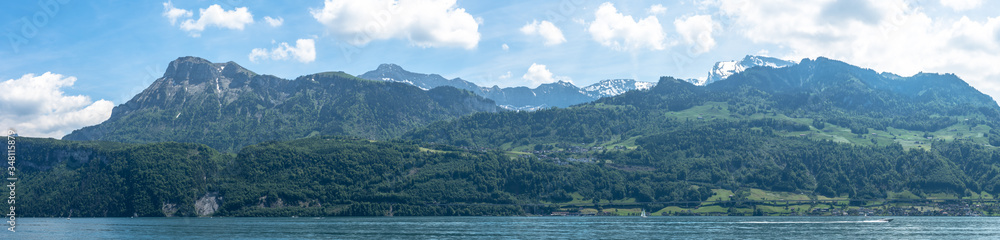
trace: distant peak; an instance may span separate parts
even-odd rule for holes
[[[382,63],[384,64],[380,64],[376,70],[383,71],[388,71],[403,70],[399,65],[391,63]]]
[[[183,56],[185,57],[180,57],[175,60],[171,61],[171,64],[188,62],[195,63],[212,64],[212,62],[208,61],[209,60],[203,58],[191,56]]]
[[[712,69],[708,74],[707,78],[703,82],[699,79],[688,80],[690,83],[701,86],[707,85],[717,81],[724,80],[730,76],[744,71],[751,68],[760,66],[765,67],[780,68],[798,64],[795,62],[771,57],[751,55],[746,55],[742,60],[736,61],[726,61],[716,62]]]

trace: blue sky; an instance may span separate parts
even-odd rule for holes
[[[226,0],[220,1],[40,1],[0,1],[0,32],[4,36],[0,52],[0,127],[14,127],[27,136],[59,137],[79,127],[96,124],[108,118],[112,106],[123,103],[161,76],[170,61],[182,56],[199,56],[214,62],[234,61],[255,72],[289,78],[325,71],[344,71],[357,76],[384,63],[395,63],[411,71],[463,78],[483,86],[531,86],[564,79],[582,87],[607,78],[630,78],[654,82],[661,76],[703,79],[715,62],[740,59],[745,55],[763,55],[792,60],[825,56],[881,71],[907,76],[920,72],[953,72],[994,98],[1000,95],[1000,23],[1000,4],[996,1],[966,0],[878,1],[844,0],[788,1],[781,0],[615,1],[572,0],[552,1],[456,1],[452,0],[290,1]]]

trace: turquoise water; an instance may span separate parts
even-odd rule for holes
[[[380,217],[302,218],[75,218],[71,220],[60,218],[32,218],[18,219],[16,233],[5,231],[0,236],[4,239],[266,239],[528,239],[548,238],[569,239],[815,239],[1000,239],[1000,218],[946,217],[894,217],[894,221],[889,223],[866,221],[878,218],[848,217],[564,217]]]

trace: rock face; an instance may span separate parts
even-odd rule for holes
[[[272,140],[289,140],[315,135],[350,135],[376,139],[392,138],[414,128],[424,126],[434,121],[445,120],[477,112],[494,112],[500,110],[493,101],[450,87],[426,91],[408,84],[365,80],[340,72],[328,72],[302,76],[294,80],[288,80],[268,75],[259,75],[233,62],[215,63],[196,57],[182,57],[170,63],[164,75],[131,100],[114,108],[111,117],[103,123],[77,130],[64,137],[65,140],[101,140],[123,142],[154,142],[169,141],[203,143],[221,151],[234,152],[246,145]]]
[[[218,209],[222,199],[217,192],[209,192],[200,198],[195,202],[195,208],[197,216],[210,216],[215,213]]]
[[[605,80],[584,88],[577,87],[571,83],[561,81],[554,83],[542,84],[536,88],[520,87],[512,87],[502,88],[498,86],[488,87],[482,87],[460,78],[447,79],[437,74],[426,74],[410,72],[395,64],[382,64],[376,69],[358,76],[362,78],[372,80],[404,83],[427,89],[443,86],[449,86],[470,91],[480,96],[493,100],[500,107],[511,110],[525,110],[529,111],[552,107],[560,107],[564,108],[569,106],[589,102],[604,97],[614,96],[632,90],[643,90],[652,87],[654,83],[636,81],[631,79],[615,79]]]
[[[176,212],[178,211],[177,204],[164,202],[163,204],[162,202],[161,210],[164,216],[169,217],[173,217]]]

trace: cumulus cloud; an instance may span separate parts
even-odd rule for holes
[[[546,21],[539,22],[536,20],[531,23],[524,25],[520,30],[523,34],[531,36],[532,35],[538,35],[545,39],[545,45],[548,46],[557,45],[566,42],[566,40],[561,30],[555,26],[552,22]]]
[[[657,50],[661,50],[665,49],[667,45],[665,41],[666,35],[658,19],[654,16],[649,16],[638,21],[631,16],[624,15],[617,10],[612,3],[606,2],[601,5],[595,12],[595,20],[591,22],[588,31],[592,36],[594,40],[605,46],[622,51],[633,51],[646,49]]]
[[[648,13],[652,15],[654,15],[665,14],[667,10],[668,9],[661,4],[654,4],[656,5],[652,5],[648,10]]]
[[[231,29],[242,30],[246,25],[254,22],[253,17],[246,7],[235,8],[234,10],[224,10],[219,4],[214,4],[205,9],[199,9],[199,16],[198,20],[188,19],[179,24],[181,29],[187,31],[194,37],[198,37],[203,30],[207,27],[212,26]]]
[[[951,8],[957,11],[963,11],[973,9],[978,7],[982,4],[982,0],[940,0],[941,5]]]
[[[676,31],[679,33],[686,43],[692,45],[693,53],[698,54],[707,52],[716,46],[716,42],[712,35],[714,30],[720,28],[712,19],[710,15],[696,15],[680,19],[676,19],[674,23]]]
[[[0,83],[0,89],[5,89],[4,94],[0,94],[0,127],[11,127],[17,130],[19,135],[34,137],[46,137],[59,138],[72,131],[83,127],[98,124],[108,119],[114,106],[112,102],[105,100],[92,101],[88,96],[79,95],[75,96],[66,96],[61,89],[65,87],[71,87],[77,79],[47,72],[41,75],[27,74],[18,79],[11,79]]]
[[[539,85],[547,83],[551,83],[559,81],[568,82],[572,83],[572,80],[568,77],[559,76],[555,76],[552,72],[547,69],[546,65],[532,63],[528,70],[522,77],[525,81],[526,80],[531,83],[531,86],[536,87]]]
[[[923,12],[922,7],[910,6],[905,0],[893,0],[862,2],[851,2],[857,11],[846,11],[830,8],[844,8],[840,1],[826,0],[821,3],[797,1],[719,0],[718,5],[721,14],[730,20],[735,31],[753,42],[773,44],[788,51],[782,58],[789,59],[814,58],[818,56],[825,56],[876,70],[892,72],[906,76],[921,72],[936,72],[955,73],[975,87],[993,96],[1000,96],[1000,83],[989,77],[1000,75],[1000,69],[993,66],[1000,61],[1000,48],[998,34],[1000,30],[1000,16],[976,21],[966,18],[932,17]],[[830,16],[842,16],[831,21]]]
[[[283,23],[283,18],[279,17],[275,19],[276,18],[272,18],[269,16],[265,16],[264,19],[270,26],[274,27],[278,27],[282,25]]]
[[[375,40],[398,39],[405,39],[415,46],[426,47],[456,47],[468,49],[475,49],[482,35],[478,32],[480,22],[462,8],[457,7],[456,0],[372,0],[364,1],[342,0],[326,0],[323,7],[319,9],[309,9],[312,16],[319,22],[327,27],[329,31],[342,40],[354,45],[364,45]]]
[[[188,18],[192,17],[192,12],[188,10],[175,8],[170,0],[167,2],[163,3],[164,9],[163,16],[169,19],[171,25],[175,25],[178,18],[184,17]]]
[[[269,59],[274,60],[284,60],[293,59],[300,62],[305,63],[313,62],[316,58],[315,43],[314,39],[298,39],[294,47],[285,42],[280,43],[278,47],[272,49],[256,48],[252,50],[248,57],[250,61],[256,63],[261,60],[265,60]]]

